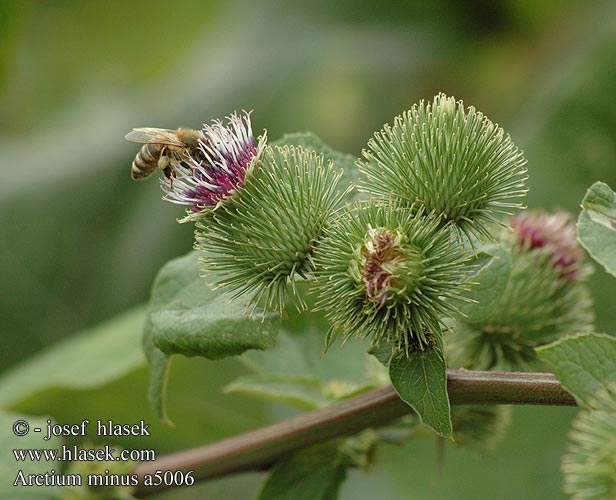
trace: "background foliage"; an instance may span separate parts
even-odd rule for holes
[[[122,138],[133,126],[192,127],[239,109],[253,109],[255,132],[267,128],[272,141],[286,132],[311,130],[337,149],[357,155],[373,132],[417,101],[442,91],[472,104],[503,127],[527,156],[530,179],[529,207],[564,208],[577,213],[586,188],[598,179],[616,186],[616,6],[613,2],[520,1],[462,3],[450,0],[381,3],[342,1],[176,2],[171,10],[164,1],[46,2],[4,0],[0,5],[0,139],[2,179],[0,186],[0,331],[4,337],[0,358],[0,409],[50,416],[63,423],[108,417],[127,422],[156,419],[145,400],[147,372],[140,350],[140,318],[155,274],[165,261],[185,253],[193,245],[191,228],[174,223],[182,209],[161,202],[157,182],[135,183],[129,180],[129,165],[137,149]],[[452,498],[549,498],[560,498],[559,460],[572,410],[528,408],[515,411],[513,431],[493,457],[477,458],[455,449],[448,450],[443,472],[436,474],[436,447],[429,441],[386,448],[371,474],[353,471],[342,489],[342,498]],[[268,406],[240,394],[221,395],[219,389],[245,370],[238,362],[177,359],[172,367],[169,412],[177,427],[171,429],[155,423],[149,442],[133,441],[132,446],[155,447],[160,453],[207,442],[289,415],[287,408]],[[616,332],[613,300],[616,284],[598,268],[591,282],[597,305],[598,331]],[[249,474],[198,486],[213,497],[244,498],[252,496],[261,476]],[[72,346],[57,343],[129,309],[125,315],[86,334],[109,336],[109,353]],[[108,368],[102,380],[92,375],[90,359]],[[198,490],[190,489],[180,494],[193,499]]]

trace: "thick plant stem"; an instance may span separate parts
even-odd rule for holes
[[[401,400],[392,387],[388,386],[368,392],[325,408],[306,413],[278,423],[211,444],[161,457],[154,462],[144,462],[136,466],[132,472],[140,476],[139,486],[135,495],[141,498],[162,489],[142,486],[144,474],[153,474],[158,470],[193,470],[195,478],[201,479],[212,478],[243,471],[268,469],[281,457],[306,446],[312,445],[341,435],[350,435],[369,427],[381,426],[413,410]],[[451,404],[517,404],[571,406],[577,405],[575,401],[551,373],[491,372],[456,370],[448,370],[448,391]]]

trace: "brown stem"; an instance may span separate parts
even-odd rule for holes
[[[411,408],[401,401],[392,387],[388,386],[368,392],[325,408],[302,414],[284,421],[211,444],[161,457],[154,462],[142,462],[132,471],[140,477],[136,496],[143,497],[162,489],[143,486],[143,477],[159,470],[193,470],[195,479],[212,478],[243,471],[267,469],[283,456],[297,450],[338,436],[354,434],[365,428],[383,425],[405,414],[412,412]],[[448,394],[452,404],[515,404],[575,406],[575,401],[551,373],[492,372],[457,370],[448,370]]]

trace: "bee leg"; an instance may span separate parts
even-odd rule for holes
[[[179,164],[179,166],[183,168],[185,170],[190,173],[192,173],[193,170],[189,163],[186,161],[181,161]]]
[[[170,183],[170,187],[173,188],[173,179],[177,177],[175,169],[170,165],[167,165],[163,170],[163,172],[164,176],[168,179]]]

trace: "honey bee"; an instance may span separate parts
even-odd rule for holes
[[[176,170],[178,166],[189,169],[188,159],[192,158],[203,162],[204,156],[199,146],[200,141],[205,143],[205,138],[201,132],[195,130],[182,128],[175,130],[152,128],[135,128],[124,137],[131,142],[144,144],[133,160],[131,168],[131,177],[135,180],[145,179],[151,175],[157,168],[161,169],[171,184],[176,176]]]

